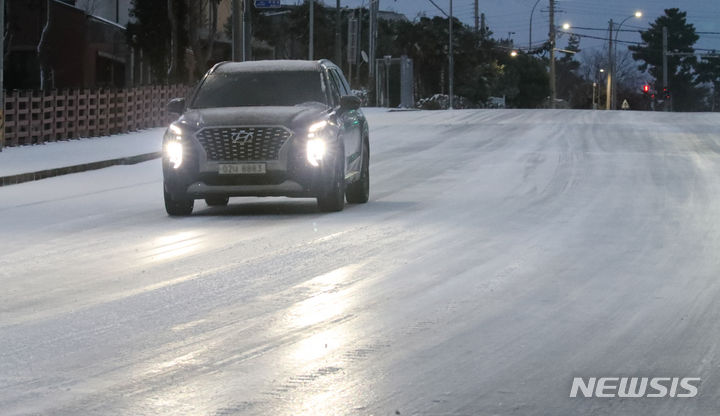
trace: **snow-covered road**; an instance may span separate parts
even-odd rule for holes
[[[227,208],[208,208],[199,200],[192,218],[167,218],[162,205],[160,163],[156,161],[0,188],[0,414],[107,415],[495,415],[647,414],[717,415],[720,398],[720,115],[626,112],[492,111],[371,113],[371,202],[332,214],[319,214],[313,200],[235,198]],[[573,377],[605,376],[702,377],[697,398],[631,399],[568,398]]]

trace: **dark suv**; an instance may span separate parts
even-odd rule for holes
[[[328,60],[316,61],[286,61],[226,62],[215,65],[202,79],[187,102],[181,98],[173,99],[167,107],[170,112],[182,114],[166,131],[163,143],[163,166],[165,206],[169,216],[192,214],[195,199],[203,199],[211,206],[226,205],[230,197],[255,196],[314,197],[322,211],[341,211],[344,207],[345,197],[349,203],[366,203],[369,196],[369,146],[368,125],[360,108],[361,100],[352,94],[342,71]]]

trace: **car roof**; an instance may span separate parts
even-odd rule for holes
[[[261,61],[231,62],[222,62],[216,65],[211,69],[210,73],[226,73],[249,72],[272,72],[295,71],[319,71],[324,67],[336,67],[330,61],[322,60],[317,61],[297,60],[263,60]]]

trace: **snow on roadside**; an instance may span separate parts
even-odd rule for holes
[[[153,128],[136,132],[96,138],[88,138],[28,146],[10,147],[3,148],[0,154],[0,176],[7,176],[75,165],[106,160],[133,156],[160,151],[164,128]]]

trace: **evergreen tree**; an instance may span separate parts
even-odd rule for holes
[[[641,32],[641,37],[645,45],[632,46],[628,48],[633,52],[633,58],[638,61],[643,61],[638,68],[643,72],[647,71],[655,80],[655,84],[658,89],[662,87],[663,73],[663,27],[667,27],[669,52],[686,54],[668,56],[668,85],[672,100],[672,108],[677,111],[696,111],[704,108],[704,91],[698,87],[698,82],[696,70],[697,60],[693,55],[694,51],[693,46],[699,38],[693,25],[687,22],[687,13],[675,8],[665,9],[665,14],[657,18],[650,26],[648,30]]]

